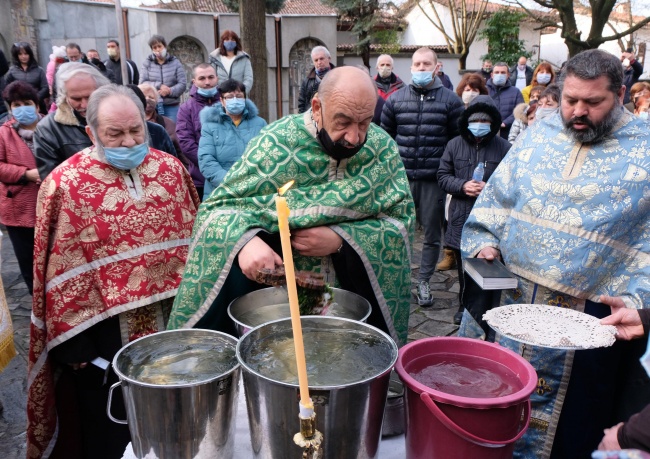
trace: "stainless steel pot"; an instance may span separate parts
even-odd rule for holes
[[[380,343],[372,348],[381,363],[381,369],[371,376],[349,384],[315,386],[310,383],[310,395],[315,406],[316,418],[316,427],[324,436],[322,447],[325,459],[368,459],[377,458],[390,374],[398,354],[397,345],[388,335],[369,325],[353,320],[320,316],[309,316],[301,318],[305,340],[305,355],[310,356],[310,348],[320,346],[317,341],[309,338],[311,331],[356,333],[370,335]],[[298,415],[299,385],[280,382],[267,377],[250,366],[251,355],[255,353],[260,340],[291,330],[291,319],[284,319],[262,325],[252,330],[243,337],[237,347],[237,356],[242,367],[254,458],[281,459],[301,457],[301,449],[293,441],[293,435],[300,430]],[[332,355],[331,360],[343,366],[342,358]],[[270,355],[267,360],[272,361],[276,356]]]
[[[234,449],[234,433],[240,370],[234,355],[237,340],[231,336],[218,332],[199,329],[185,329],[162,332],[146,336],[130,343],[119,351],[113,359],[113,367],[120,380],[110,388],[107,409],[108,417],[115,422],[126,424],[127,421],[115,419],[111,414],[112,391],[121,385],[126,409],[128,423],[135,455],[140,458],[152,453],[159,459],[187,459],[205,457],[233,458]],[[190,349],[210,349],[203,352],[212,352],[221,369],[186,383],[158,384],[143,382],[142,374],[162,359],[175,357],[171,351],[169,356],[163,355],[170,346],[180,352]],[[217,355],[223,353],[223,363]]]
[[[262,324],[281,319],[291,317],[288,305],[288,295],[286,287],[272,287],[251,292],[236,299],[229,305],[228,310],[229,315],[235,323],[238,334],[241,338],[249,330]],[[371,305],[367,300],[359,295],[346,290],[332,288],[333,294],[333,301],[337,303],[338,317],[361,321],[365,321],[371,313]],[[246,319],[247,314],[260,308],[266,306],[283,304],[287,303],[286,308],[281,311],[270,311],[267,317],[256,323],[249,323]]]

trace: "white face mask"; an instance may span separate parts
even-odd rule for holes
[[[622,61],[622,65],[624,69],[628,68],[630,65],[630,60],[626,58]]]
[[[638,116],[640,118],[644,120],[648,120],[648,112],[640,112]]]
[[[462,98],[463,102],[467,105],[472,101],[479,95],[479,91],[464,91],[462,94]]]

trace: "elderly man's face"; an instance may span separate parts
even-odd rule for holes
[[[69,105],[82,116],[85,117],[89,97],[96,88],[95,80],[90,76],[86,74],[79,74],[74,76],[65,83],[66,99]]]
[[[321,71],[330,67],[330,57],[328,57],[324,51],[317,51],[311,55],[314,66],[317,71]]]
[[[561,115],[566,128],[577,142],[596,143],[611,132],[621,113],[619,108],[622,103],[626,87],[622,86],[616,94],[609,90],[609,79],[605,75],[593,80],[585,80],[569,74],[565,80],[562,93],[561,110]]]
[[[527,63],[527,61],[526,57],[522,57],[524,56],[520,57],[518,61],[518,65],[521,67],[525,67]]]
[[[143,121],[137,108],[133,101],[124,97],[116,96],[105,98],[100,104],[97,130],[96,132],[98,139],[90,139],[95,143],[100,142],[102,146],[111,148],[120,147],[131,147],[141,144],[145,142],[145,133]]]
[[[66,48],[66,53],[68,58],[70,62],[76,62],[81,60],[81,52],[76,48]]]
[[[376,67],[379,74],[383,77],[389,76],[393,69],[393,65],[392,60],[388,57],[380,57],[377,62]]]
[[[365,141],[366,135],[373,117],[377,96],[372,87],[365,86],[360,82],[346,82],[340,90],[332,91],[325,100],[315,97],[312,101],[313,116],[319,129],[325,129],[329,135],[332,141],[341,143],[348,147],[352,147]]]

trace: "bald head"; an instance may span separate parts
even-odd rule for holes
[[[356,67],[346,66],[336,68],[328,72],[321,82],[317,94],[312,100],[312,115],[317,124],[319,129],[326,129],[333,141],[345,140],[349,145],[355,145],[365,141],[366,134],[373,117],[377,98],[375,85],[368,73]]]
[[[318,95],[325,102],[333,92],[349,92],[353,94],[361,92],[365,94],[371,94],[376,95],[375,85],[368,72],[356,67],[348,66],[334,68],[324,77],[318,89]]]

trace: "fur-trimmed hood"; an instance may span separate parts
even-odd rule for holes
[[[57,107],[56,111],[54,115],[54,120],[58,123],[65,125],[72,126],[81,126],[81,124],[74,114],[72,107],[68,103],[65,99],[65,97],[62,97],[60,103],[57,103]]]
[[[499,133],[502,122],[502,118],[497,107],[491,97],[487,95],[479,95],[470,103],[468,107],[461,115],[458,123],[460,135],[468,142],[475,143],[476,139],[472,133],[468,130],[469,118],[472,114],[480,112],[488,114],[492,120],[491,125],[491,132],[486,136],[482,138],[481,143],[485,144],[490,141],[493,137]]]
[[[202,125],[209,123],[221,123],[227,120],[226,118],[231,119],[220,102],[205,108],[200,113],[200,117]],[[255,104],[249,99],[245,99],[245,107],[242,115],[242,119],[252,119],[258,116],[259,112]]]
[[[520,121],[527,125],[528,124],[526,112],[528,108],[531,105],[528,103],[520,103],[514,108],[513,113],[515,119]]]

